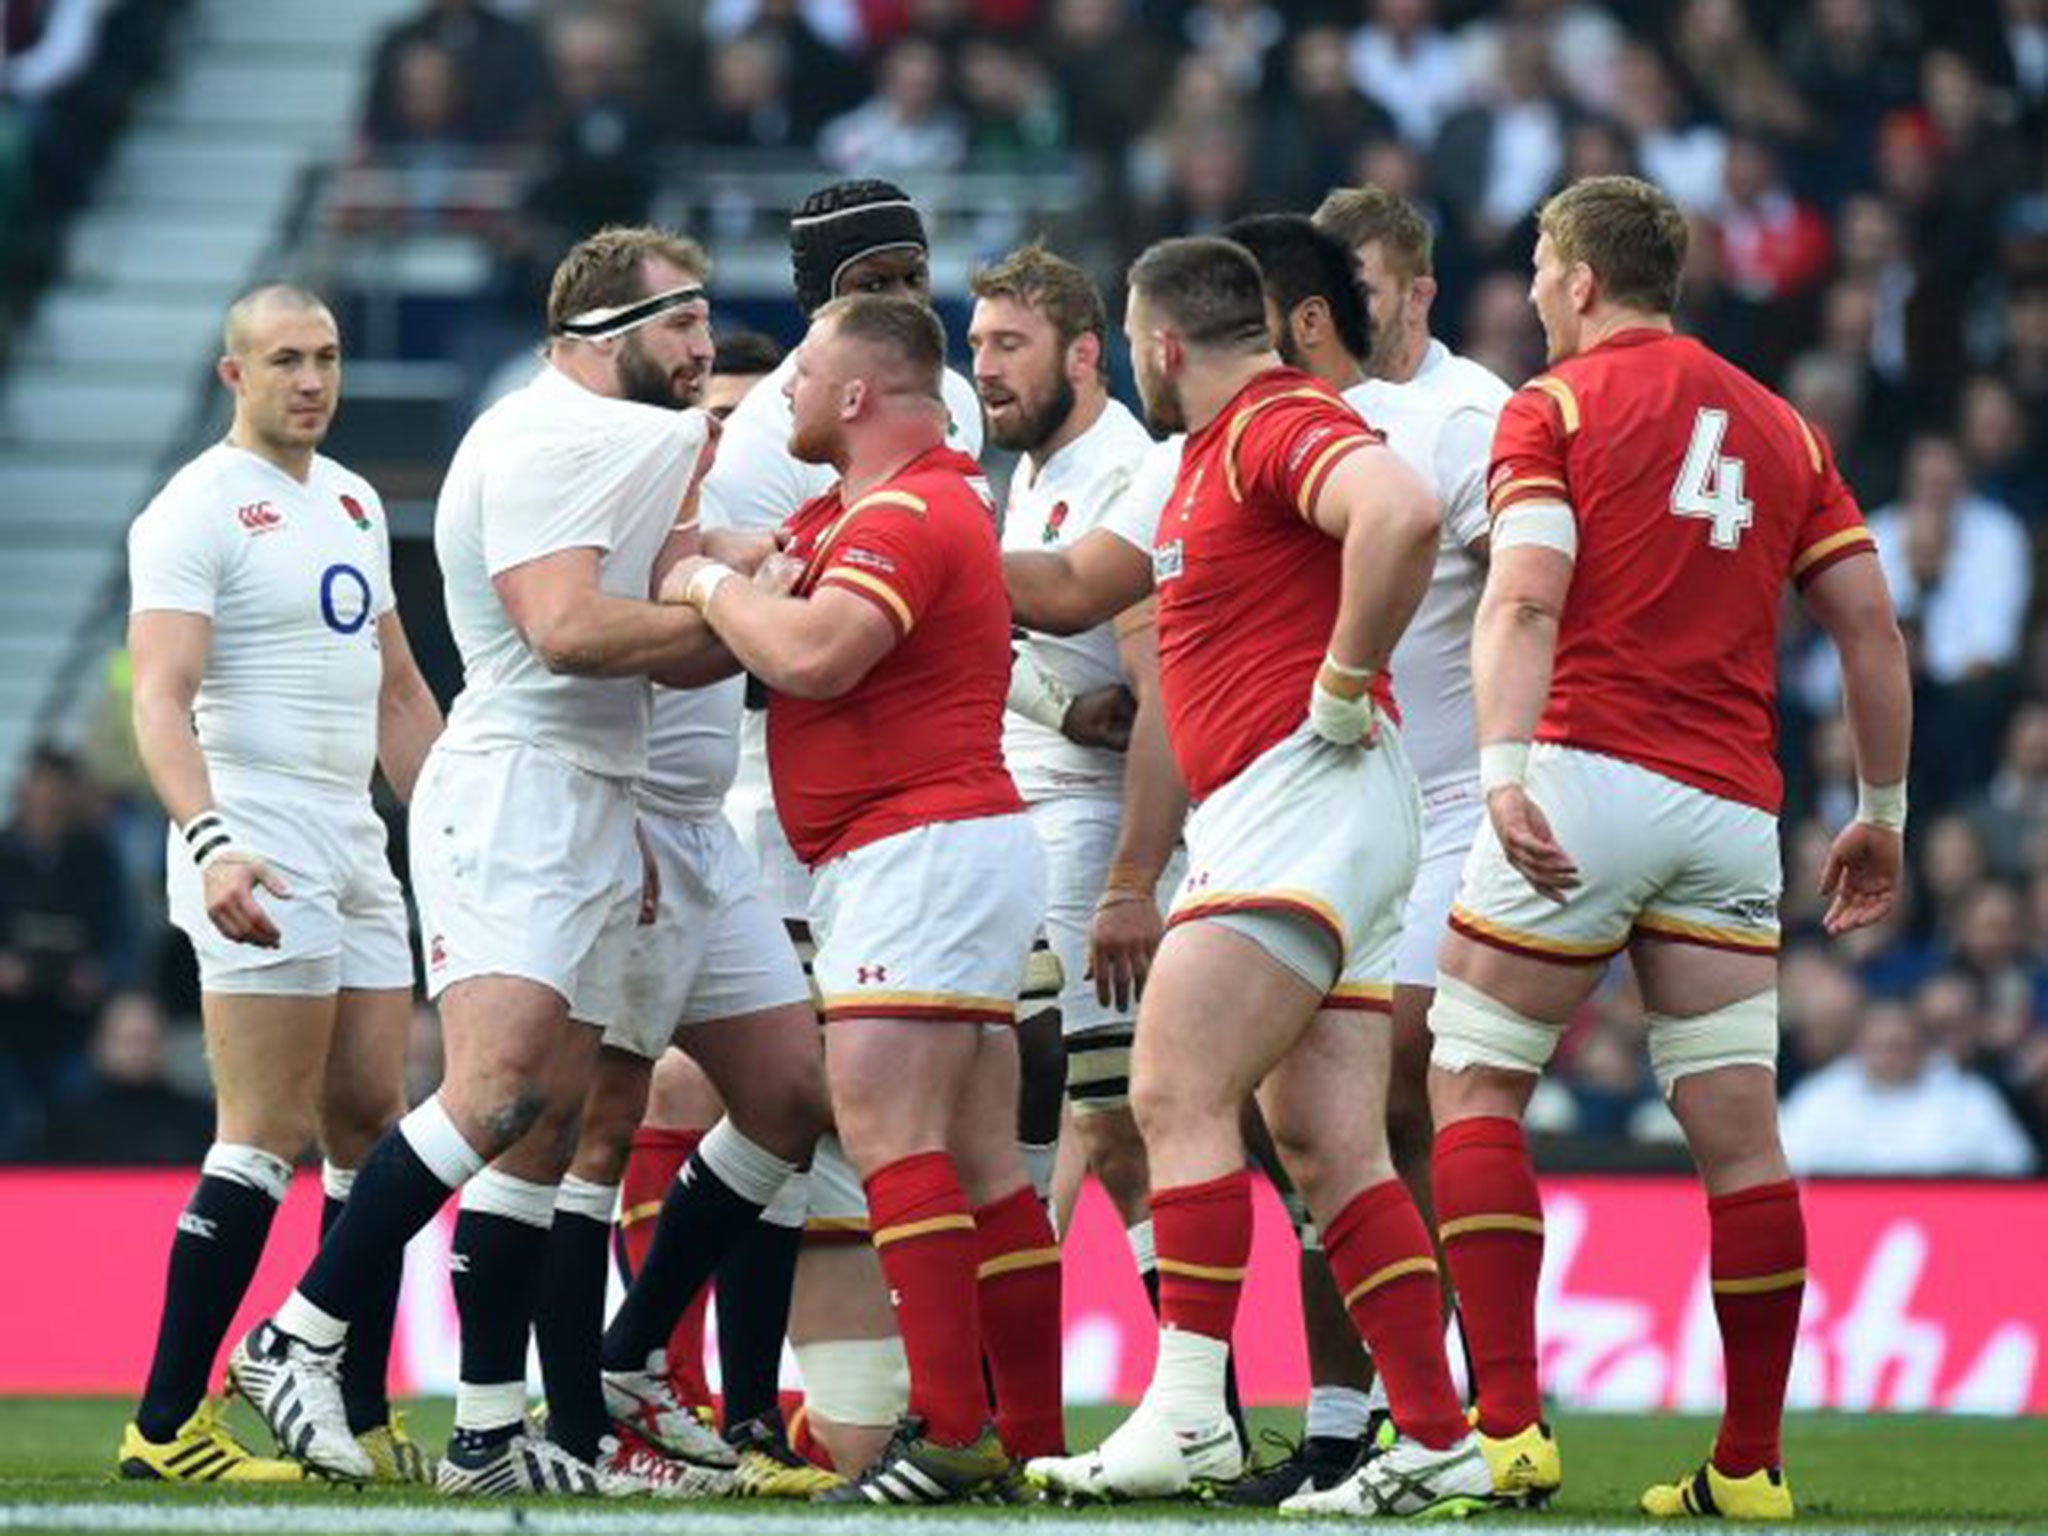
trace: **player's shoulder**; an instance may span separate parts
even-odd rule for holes
[[[976,458],[953,447],[942,446],[925,453],[887,481],[855,499],[848,510],[858,513],[891,512],[920,519],[966,511],[985,517],[993,516],[994,494],[986,473]]]
[[[942,395],[948,411],[948,445],[970,455],[979,454],[985,442],[979,397],[971,381],[956,369],[947,367],[942,374]]]
[[[237,500],[246,478],[243,456],[224,442],[212,445],[181,466],[162,485],[137,516],[136,524],[164,530],[198,528],[212,524],[218,516],[235,517],[240,504]]]
[[[1435,394],[1445,401],[1449,410],[1474,409],[1497,414],[1514,392],[1505,380],[1488,367],[1468,357],[1450,351],[1430,374],[1426,382]]]

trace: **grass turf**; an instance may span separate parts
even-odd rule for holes
[[[0,1399],[0,1531],[252,1529],[285,1536],[328,1531],[621,1531],[660,1528],[749,1533],[845,1524],[848,1517],[786,1505],[657,1506],[530,1503],[522,1508],[439,1501],[429,1491],[347,1490],[328,1485],[259,1491],[123,1482],[112,1475],[114,1452],[129,1404],[109,1399]],[[1786,1452],[1804,1526],[1847,1530],[2048,1532],[2048,1421],[1825,1414],[1796,1416],[1787,1427]],[[1568,1470],[1565,1491],[1547,1514],[1486,1516],[1480,1524],[1573,1530],[1646,1525],[1635,1508],[1640,1489],[1694,1464],[1711,1441],[1712,1422],[1692,1416],[1564,1416],[1557,1424]],[[1187,1505],[1142,1505],[1076,1512],[1048,1509],[957,1511],[940,1523],[947,1530],[1015,1520],[1074,1526],[1133,1523],[1223,1532],[1265,1520],[1255,1513]],[[426,1400],[410,1410],[410,1423],[426,1444],[438,1446],[447,1434],[449,1404]],[[1113,1427],[1121,1411],[1094,1409],[1069,1414],[1075,1443],[1089,1444]],[[268,1442],[245,1408],[235,1408],[232,1422],[252,1447]],[[1264,1411],[1254,1423],[1292,1430],[1294,1414]],[[445,1523],[403,1511],[403,1505],[446,1511]],[[893,1511],[854,1524],[905,1518]]]

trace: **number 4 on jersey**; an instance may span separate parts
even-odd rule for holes
[[[1744,494],[1745,467],[1742,459],[1720,455],[1728,423],[1726,411],[1702,407],[1697,413],[1687,453],[1670,497],[1673,515],[1704,519],[1711,523],[1711,543],[1716,549],[1737,549],[1742,534],[1753,522],[1753,504]]]

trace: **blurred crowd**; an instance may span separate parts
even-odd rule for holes
[[[717,158],[882,176],[1085,167],[1105,244],[1126,256],[1162,234],[1209,231],[1248,211],[1311,208],[1330,186],[1369,179],[1415,198],[1438,225],[1438,331],[1514,383],[1542,367],[1542,343],[1525,297],[1535,209],[1547,193],[1581,174],[1633,170],[1667,187],[1695,221],[1683,324],[1784,392],[1830,436],[1872,522],[1913,652],[1917,704],[1910,889],[1893,922],[1841,945],[1821,942],[1817,887],[1828,837],[1854,810],[1855,789],[1830,653],[1793,614],[1784,637],[1786,858],[1783,1091],[1793,1163],[1804,1171],[2023,1174],[2048,1155],[2048,626],[2035,599],[2048,530],[2048,0],[1614,0],[675,0],[430,0],[379,40],[353,162],[364,215],[408,228],[461,228],[487,207],[518,209],[513,240],[546,257],[595,224],[644,217],[666,178]],[[19,1105],[60,1090],[110,1105],[166,1076],[144,1036],[163,1034],[145,858],[127,858],[81,775],[38,762],[0,850],[0,1156],[35,1150]],[[1656,1142],[1674,1133],[1643,1068],[1641,1007],[1623,967],[1571,1031],[1540,1112],[1549,1129]],[[62,12],[69,0],[0,7],[0,177],[9,125],[29,119],[11,89],[15,16]]]

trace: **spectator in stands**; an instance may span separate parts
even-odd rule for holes
[[[557,18],[547,35],[553,100],[541,137],[545,152],[544,169],[529,187],[525,198],[526,214],[548,234],[543,244],[559,251],[587,232],[606,226],[643,223],[655,187],[655,133],[645,105],[634,93],[633,33],[616,18],[603,11],[568,11]]]
[[[1958,431],[1972,489],[1981,496],[2012,508],[2028,525],[2048,525],[2048,477],[2022,402],[2011,384],[1998,374],[1984,373],[1971,378],[1964,386],[1960,403]]]
[[[1810,189],[1830,206],[1844,193],[1868,188],[1878,126],[1885,114],[1909,102],[1916,88],[1914,60],[1902,11],[1887,0],[1811,0],[1805,15],[1795,22],[1783,50],[1789,76],[1809,110],[1808,162],[1812,171]]]
[[[1241,137],[1251,131],[1248,109],[1215,62],[1191,54],[1179,60],[1166,101],[1143,135],[1128,148],[1124,173],[1132,200],[1144,208],[1156,208],[1166,200],[1183,144],[1202,136]]]
[[[1528,284],[1525,275],[1497,270],[1484,277],[1474,289],[1463,316],[1461,352],[1517,387],[1545,367],[1544,338],[1527,301]]]
[[[1045,49],[1070,115],[1072,139],[1076,146],[1099,157],[1111,175],[1121,176],[1124,149],[1139,137],[1161,95],[1169,68],[1155,34],[1139,26],[1123,0],[1053,0]]]
[[[1954,811],[1933,818],[1924,828],[1918,871],[1924,899],[1917,906],[1924,935],[1948,938],[1958,930],[1965,903],[1990,873],[1989,851],[1978,826],[1969,816]]]
[[[1946,413],[1950,377],[1960,360],[1959,307],[1950,281],[1910,243],[1899,207],[1881,195],[1859,193],[1843,203],[1837,220],[1840,280],[1864,285],[1870,298],[1867,365],[1882,382],[1883,393],[1871,430],[1885,437],[1903,437],[1913,423]]]
[[[89,1078],[49,1117],[34,1155],[42,1161],[78,1164],[195,1165],[205,1154],[214,1134],[212,1106],[175,1089],[166,1078],[167,1028],[161,1005],[149,994],[128,992],[109,998],[91,1040]]]
[[[1978,67],[1961,52],[1937,47],[1920,60],[1920,96],[1936,148],[1939,170],[1933,203],[1940,221],[1931,231],[1936,259],[1948,273],[1973,278],[1993,256],[2001,211],[2017,189],[2038,176],[2010,123],[2002,116]]]
[[[1487,80],[1482,100],[1449,114],[1430,158],[1434,186],[1452,213],[1467,251],[1480,262],[1521,262],[1527,252],[1507,248],[1506,239],[1556,186],[1563,165],[1572,109],[1552,76],[1545,38],[1534,26],[1523,25],[1502,29],[1498,72]]]
[[[1457,44],[1435,25],[1433,0],[1366,0],[1367,21],[1354,32],[1351,43],[1351,74],[1358,89],[1391,113],[1403,138],[1425,152],[1433,144],[1446,116],[1464,102],[1469,92],[1463,53]]]
[[[2000,0],[2006,74],[2011,85],[2023,130],[2032,134],[2037,144],[2043,131],[2048,129],[2048,0]]]
[[[2017,886],[2001,881],[1987,881],[1968,893],[1960,910],[1949,957],[1950,967],[1973,980],[1981,990],[1984,1010],[1983,1037],[1993,1052],[2006,1052],[2031,1029],[2043,974],[2037,958],[2027,949],[2026,906]]]
[[[1578,1035],[1564,1075],[1576,1112],[1573,1130],[1580,1135],[1625,1138],[1641,1105],[1654,1094],[1645,1070],[1642,1033],[1602,1019]]]
[[[1723,197],[1719,216],[1721,276],[1732,293],[1744,324],[1733,359],[1765,377],[1775,377],[1789,361],[1796,340],[1811,333],[1815,293],[1827,273],[1832,250],[1828,223],[1815,206],[1792,191],[1774,145],[1757,134],[1741,133],[1730,138],[1723,170]]]
[[[2016,877],[2027,869],[2040,839],[2048,832],[2048,704],[2036,699],[2022,704],[2016,711],[2007,732],[2004,751],[1995,774],[1969,809],[1970,818],[2003,874]]]
[[[1952,438],[1925,433],[1908,448],[1902,500],[1873,513],[1870,524],[1901,621],[1915,642],[1915,792],[1930,811],[1968,793],[1987,779],[1996,761],[1996,749],[2014,685],[2031,589],[2032,557],[2024,531],[2012,510],[1969,491],[1962,455]]]
[[[0,1074],[11,1078],[14,1092],[42,1101],[77,1067],[86,1046],[89,1026],[107,992],[108,959],[129,927],[123,907],[127,894],[112,845],[88,819],[88,791],[71,757],[48,747],[36,749],[21,776],[13,821],[0,833]]]
[[[2029,1139],[1998,1093],[1982,1079],[1967,1073],[1943,1055],[1931,1051],[1918,1019],[1908,1004],[1886,1001],[1870,1007],[1859,1026],[1856,1051],[1807,1078],[1790,1094],[1781,1111],[1781,1133],[1788,1160],[1798,1174],[2016,1176],[2032,1172],[2038,1160]]]
[[[1032,51],[1020,44],[991,37],[979,37],[966,43],[959,54],[959,89],[969,114],[968,167],[978,170],[1045,170],[1057,167],[1066,149],[1066,114],[1058,90],[1045,66]]]
[[[1466,79],[1477,82],[1492,80],[1502,68],[1501,56],[1507,36],[1521,27],[1533,30],[1543,39],[1550,70],[1580,111],[1599,114],[1612,112],[1619,89],[1620,59],[1627,34],[1610,10],[1584,0],[1508,0],[1498,16],[1480,15],[1460,30],[1459,41],[1464,50]]]
[[[801,147],[786,72],[786,53],[762,34],[745,33],[716,45],[711,58],[705,105],[693,136],[701,143],[722,148],[780,149]]]
[[[1731,130],[1789,140],[1803,137],[1810,127],[1810,110],[1793,88],[1766,45],[1753,30],[1741,0],[1681,0],[1671,42],[1677,60],[1717,118]]]
[[[1392,117],[1383,108],[1360,93],[1351,81],[1347,36],[1336,26],[1312,25],[1297,30],[1288,49],[1288,89],[1267,109],[1261,126],[1258,159],[1262,176],[1276,179],[1277,202],[1289,207],[1313,207],[1330,188],[1353,183],[1355,159],[1361,144],[1389,138],[1395,131]]]
[[[1888,502],[1896,492],[1897,463],[1885,441],[1864,430],[1865,370],[1838,354],[1817,349],[1800,354],[1786,371],[1783,390],[1788,401],[1827,438],[1840,471],[1862,504],[1873,507]]]
[[[1182,19],[1182,29],[1191,50],[1211,61],[1223,72],[1234,90],[1246,98],[1263,98],[1278,91],[1287,27],[1283,13],[1263,0],[1192,0]]]
[[[1814,1073],[1834,1063],[1852,1048],[1868,998],[1858,976],[1823,944],[1809,942],[1795,945],[1785,952],[1779,987],[1781,1012],[1780,1091],[1785,1094]]]
[[[794,31],[840,56],[840,70],[845,71],[845,55],[855,53],[868,43],[860,0],[710,0],[703,10],[703,25],[713,40],[724,40],[745,31],[764,28],[785,32]]]
[[[855,0],[715,0],[705,13],[705,28],[715,46],[743,35],[775,49],[786,88],[794,141],[810,145],[825,122],[856,105],[865,94],[866,74],[849,55],[865,43]]]
[[[880,60],[877,90],[867,102],[825,124],[818,141],[819,157],[831,168],[850,173],[893,175],[948,171],[958,168],[966,156],[967,140],[963,120],[946,98],[946,59],[936,46],[922,36],[907,34],[892,44]]]
[[[2015,390],[2030,422],[2048,421],[2048,272],[2038,277],[2015,285],[2004,299],[2002,322],[1998,327],[2004,348],[2000,370]]]
[[[411,44],[424,40],[438,45],[456,60],[458,78],[466,85],[462,139],[482,143],[510,143],[532,135],[548,98],[548,75],[542,48],[530,28],[479,0],[428,0],[419,15],[388,30],[377,45],[364,121],[366,137],[376,143],[393,142],[398,134],[398,101],[401,85],[400,60]]]
[[[1649,44],[1638,39],[1622,49],[1614,114],[1635,137],[1636,153],[1644,175],[1661,187],[1687,212],[1717,212],[1723,195],[1723,167],[1728,143],[1721,128],[1692,114],[1678,83],[1660,54]]]
[[[1154,242],[1172,235],[1212,235],[1253,209],[1252,167],[1249,148],[1242,135],[1215,130],[1198,130],[1178,136],[1173,143],[1173,155],[1164,199],[1143,212],[1127,229],[1129,258]]]

